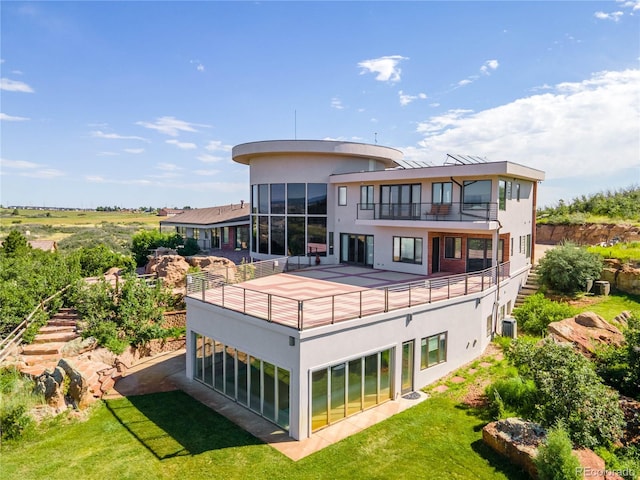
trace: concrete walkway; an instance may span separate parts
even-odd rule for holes
[[[419,392],[390,401],[350,417],[315,433],[309,438],[299,441],[290,438],[287,433],[272,423],[255,414],[233,401],[198,382],[189,380],[185,374],[185,349],[158,355],[136,365],[127,371],[126,375],[117,382],[111,392],[103,398],[107,400],[129,396],[176,390],[181,390],[225,417],[240,427],[295,461],[305,457],[421,402],[428,398],[426,394]]]

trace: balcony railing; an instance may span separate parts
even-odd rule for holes
[[[403,220],[426,221],[455,221],[472,222],[498,220],[498,203],[444,203],[440,204],[430,203],[358,203],[357,208],[357,220]]]
[[[368,289],[301,300],[255,290],[232,284],[220,284],[213,286],[199,283],[200,291],[193,289],[188,293],[189,297],[299,330],[328,325],[356,318],[463,296],[484,291],[509,277],[511,265],[507,262],[481,271],[422,280],[375,289]]]

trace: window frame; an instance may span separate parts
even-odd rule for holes
[[[374,210],[374,185],[360,185],[360,201],[359,210]]]
[[[392,261],[400,263],[416,264],[420,265],[423,264],[423,250],[424,242],[422,237],[411,237],[393,236],[392,245]],[[407,253],[403,246],[407,240],[413,241],[413,250],[412,255],[409,260],[403,259],[410,257],[403,256],[403,253]]]
[[[444,259],[462,259],[462,237],[446,236],[444,238]],[[453,256],[449,255],[451,251],[450,245],[453,247]],[[453,242],[451,245],[451,240]]]
[[[347,206],[347,186],[338,186],[338,206]]]
[[[432,182],[432,204],[439,205],[451,205],[453,197],[453,182]],[[446,192],[445,185],[448,185],[448,194],[449,200],[445,202]],[[439,185],[439,194],[436,200],[436,185]]]
[[[446,363],[447,359],[448,339],[448,332],[447,331],[421,338],[421,344],[420,351],[421,349],[420,369],[424,370],[439,364]],[[429,350],[429,344],[431,339],[437,339],[437,350]],[[437,361],[433,363],[429,361],[430,353],[433,351],[437,351]]]

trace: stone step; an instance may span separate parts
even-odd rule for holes
[[[37,366],[44,365],[47,369],[52,363],[55,368],[62,354],[42,354],[40,355],[23,355],[22,359],[27,366]]]
[[[47,322],[47,326],[71,326],[75,327],[77,322],[73,320],[66,320],[62,319],[58,320],[54,319],[52,319]]]
[[[24,367],[20,368],[21,373],[29,375],[33,377],[36,377],[40,375],[46,371],[44,370],[53,371],[57,365],[57,360],[53,361],[38,363],[35,365],[28,365]]]
[[[39,330],[39,334],[59,333],[62,332],[75,332],[77,327],[73,326],[66,326],[46,325],[48,326],[41,327]]]
[[[80,336],[74,331],[69,332],[64,332],[42,333],[37,334],[34,338],[33,344],[42,344],[72,341]]]
[[[49,342],[51,343],[39,344],[32,344],[23,346],[22,351],[22,355],[26,356],[31,355],[41,355],[60,354],[66,342]]]

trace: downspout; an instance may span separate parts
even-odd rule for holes
[[[496,299],[494,302],[494,326],[492,334],[492,339],[497,331],[497,327],[499,311],[500,293],[500,260],[496,258]],[[503,227],[499,219],[496,220],[498,224],[498,228],[496,229],[497,237],[496,254],[499,250],[500,234],[500,229]]]
[[[533,191],[532,195],[533,199],[532,210],[532,221],[531,244],[531,257],[530,259],[532,267],[535,263],[535,256],[536,234],[536,227],[537,207],[536,209],[537,201],[537,181],[533,181]]]

